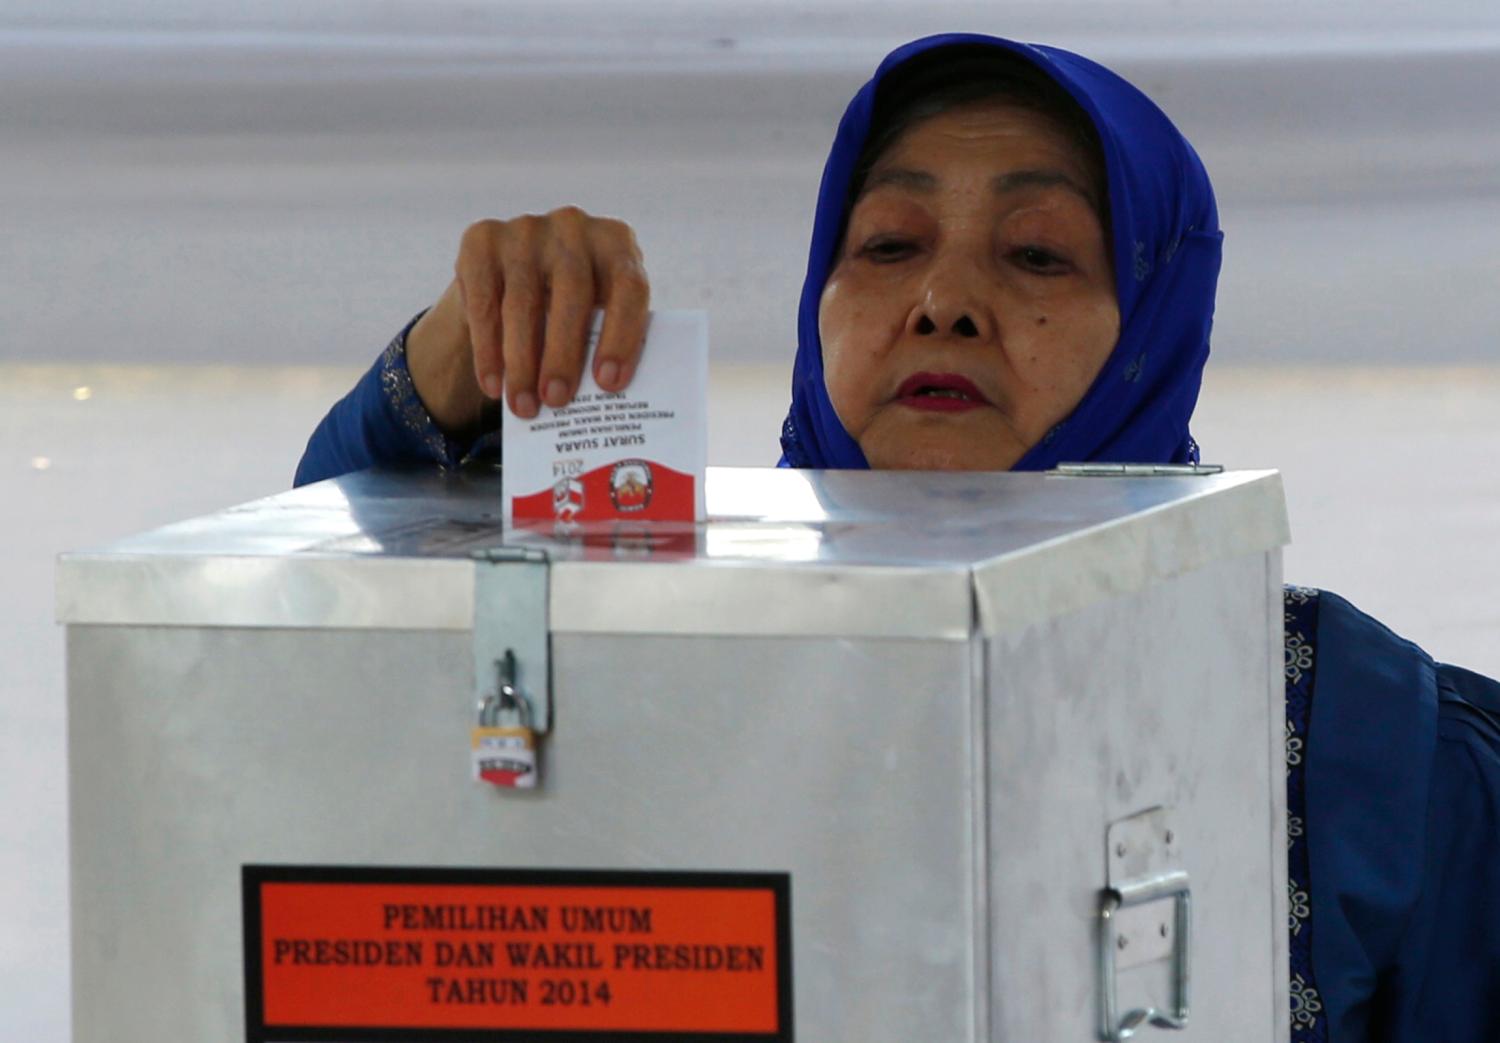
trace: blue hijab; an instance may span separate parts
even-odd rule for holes
[[[868,468],[863,452],[840,423],[826,392],[817,312],[823,288],[838,255],[850,182],[869,130],[879,85],[892,70],[921,53],[949,45],[983,45],[1015,53],[1039,67],[1075,99],[1097,127],[1106,165],[1117,298],[1121,317],[1121,336],[1105,365],[1075,410],[1017,462],[1015,470],[1045,470],[1062,461],[1197,462],[1197,448],[1188,429],[1208,351],[1222,240],[1212,188],[1198,155],[1171,122],[1144,94],[1109,70],[1068,51],[974,34],[945,34],[916,40],[892,52],[851,101],[841,121],[822,178],[798,320],[798,347],[793,374],[791,407],[783,429],[781,467]]]

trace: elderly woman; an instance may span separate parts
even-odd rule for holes
[[[1068,52],[967,34],[922,39],[891,53],[846,110],[823,176],[800,312],[791,406],[781,437],[783,466],[831,468],[1043,469],[1065,460],[1194,462],[1199,451],[1188,430],[1207,352],[1222,240],[1211,186],[1195,151],[1149,99],[1106,69]],[[1289,587],[1286,598],[1292,1038],[1309,1040],[1500,1041],[1500,684],[1433,660],[1333,594]],[[629,227],[566,207],[548,215],[477,223],[464,234],[454,280],[439,302],[399,334],[375,366],[316,429],[297,474],[299,484],[380,462],[423,461],[446,467],[496,451],[501,398],[521,417],[571,400],[583,367],[590,311],[603,306],[606,323],[591,366],[600,385],[613,391],[628,384],[643,341],[649,286]]]

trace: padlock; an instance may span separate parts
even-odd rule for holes
[[[478,707],[478,722],[471,732],[471,761],[473,778],[504,788],[535,789],[537,776],[536,739],[532,726],[529,701],[515,687],[515,656],[509,649],[499,665],[499,682],[497,694],[486,695]]]

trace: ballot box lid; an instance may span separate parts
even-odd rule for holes
[[[698,525],[620,524],[569,534],[502,531],[498,471],[377,470],[355,473],[130,537],[100,549],[62,555],[57,570],[57,617],[68,625],[335,628],[466,631],[472,627],[476,569],[492,567],[475,556],[501,544],[539,550],[550,560],[549,625],[554,632],[884,637],[958,640],[1015,629],[1227,559],[1276,549],[1289,541],[1280,475],[1272,470],[1143,477],[1088,477],[1050,473],[867,472],[710,467],[707,482],[708,521]]]

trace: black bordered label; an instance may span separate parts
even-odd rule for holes
[[[242,871],[247,1043],[588,1043],[792,1043],[793,1033],[789,874],[753,873],[246,865]]]

